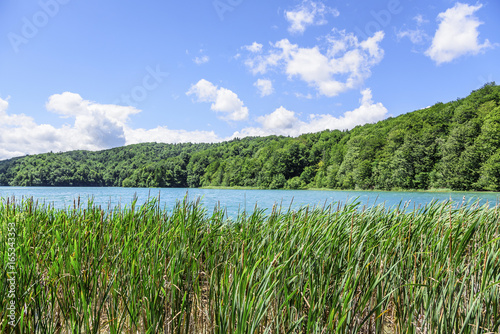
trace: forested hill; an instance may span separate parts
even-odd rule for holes
[[[23,186],[94,186],[161,187],[242,186],[274,189],[278,188],[407,189],[449,188],[456,190],[500,190],[500,87],[493,83],[473,92],[466,98],[416,111],[376,123],[357,127],[350,131],[325,131],[293,138],[273,136],[260,138],[244,138],[216,144],[139,144],[96,152],[79,151],[35,155],[0,161],[0,185]]]

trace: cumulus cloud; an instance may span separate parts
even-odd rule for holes
[[[172,130],[165,127],[158,127],[150,130],[130,128],[128,124],[129,116],[140,112],[137,108],[97,103],[84,99],[78,94],[66,92],[50,96],[46,104],[47,110],[59,114],[62,118],[71,119],[73,123],[64,125],[58,128],[48,124],[37,124],[33,118],[22,114],[11,114],[7,112],[9,105],[8,101],[0,98],[0,159],[6,159],[27,154],[34,154],[52,151],[56,152],[74,150],[98,150],[135,143],[152,141],[168,143],[191,142],[216,142],[222,140],[212,132],[202,131]]]
[[[83,143],[87,143],[91,149],[99,149],[111,147],[121,146],[125,144],[124,128],[128,120],[130,115],[138,113],[141,111],[133,107],[108,104],[101,104],[85,100],[78,94],[66,92],[65,93],[52,95],[46,104],[47,110],[60,114],[65,117],[75,117],[74,130],[78,131],[80,139]]]
[[[221,118],[226,120],[237,121],[248,119],[248,108],[244,106],[244,103],[239,99],[237,94],[228,89],[221,87],[220,88],[212,83],[202,78],[198,83],[192,85],[186,94],[189,96],[194,95],[198,102],[207,102],[212,103],[211,110],[222,114]]]
[[[208,81],[202,78],[199,82],[192,86],[186,94],[189,95],[195,95],[197,99],[197,102],[214,102],[217,97],[217,86]]]
[[[327,47],[324,51],[318,46],[308,48],[300,47],[296,44],[292,44],[287,38],[275,43],[267,54],[261,55],[250,55],[245,62],[246,66],[255,74],[264,74],[273,68],[281,69],[291,79],[297,77],[318,90],[320,94],[330,97],[335,96],[345,91],[359,87],[371,74],[371,67],[379,63],[385,54],[380,46],[385,34],[381,31],[363,41],[359,41],[355,34],[334,30],[332,34],[326,37]]]
[[[461,56],[468,55],[475,55],[493,46],[487,38],[483,43],[479,43],[479,34],[478,27],[482,24],[474,14],[483,6],[480,4],[474,6],[457,2],[454,7],[448,9],[438,15],[439,26],[433,38],[431,47],[424,53],[439,65],[443,63],[450,62]]]
[[[106,118],[119,126],[123,126],[129,120],[129,116],[135,114],[140,113],[140,110],[134,107],[128,106],[123,106],[111,104],[101,104],[87,100],[85,100],[78,94],[67,92],[50,96],[46,105],[47,110],[66,116],[72,116],[76,117],[78,122],[80,116],[91,116],[95,118]]]
[[[64,151],[77,149],[96,150],[125,145],[124,128],[129,116],[140,111],[135,108],[100,104],[84,100],[77,94],[66,92],[62,94],[56,94],[50,97],[46,105],[47,110],[60,114],[63,118],[74,118],[74,124],[66,124],[59,128],[46,124],[37,124],[32,117],[21,114],[7,114],[8,103],[3,99],[0,103],[0,140],[2,148],[0,155],[1,159],[27,154],[31,154],[52,151]]]
[[[309,0],[305,0],[292,10],[284,12],[286,20],[290,23],[288,30],[291,34],[302,34],[308,26],[315,25],[322,25],[327,24],[326,15],[331,13],[334,17],[339,16],[338,10],[327,7],[321,2],[317,2]]]
[[[9,105],[7,101],[0,98],[0,159],[6,159],[16,156],[20,156],[31,153],[36,153],[53,150],[66,145],[57,144],[62,134],[69,134],[69,128],[65,127],[61,128],[59,132],[54,127],[45,124],[39,125],[34,122],[33,118],[22,114],[8,114],[7,112]]]
[[[272,113],[264,116],[259,117],[258,120],[262,125],[264,129],[292,129],[298,121],[293,111],[289,111],[282,106],[276,110]]]
[[[297,136],[306,133],[311,133],[326,130],[337,130],[351,129],[358,125],[377,122],[385,118],[388,112],[382,103],[374,103],[372,97],[372,93],[370,89],[366,89],[361,92],[362,96],[359,107],[351,111],[347,111],[341,117],[335,117],[329,114],[310,114],[307,121],[301,121],[297,116],[295,112],[288,110],[284,107],[280,107],[270,114],[258,118],[257,121],[263,126],[259,127],[249,127],[235,133],[233,137],[259,136],[274,135]]]
[[[265,79],[258,79],[254,84],[254,85],[259,91],[261,97],[263,97],[271,95],[274,91],[273,85],[271,80]]]

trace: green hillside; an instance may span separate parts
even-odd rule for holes
[[[324,131],[320,133],[306,134],[296,138],[273,136],[258,138],[244,138],[216,144],[162,144],[150,143],[133,145],[96,152],[79,151],[35,155],[0,161],[0,185],[23,186],[87,186],[164,187],[239,186],[275,189],[324,188],[355,189],[416,189],[447,188],[455,190],[500,190],[500,87],[492,83],[472,92],[468,97],[444,104],[438,103],[431,107],[375,123],[359,126],[349,131]]]

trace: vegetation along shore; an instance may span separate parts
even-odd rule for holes
[[[371,124],[359,126],[349,131],[327,131],[302,135],[296,138],[275,136],[246,138],[211,144],[137,144],[98,152],[78,151],[57,154],[52,153],[29,156],[0,161],[0,186],[83,186],[142,187],[245,187],[265,189],[304,189],[308,188],[406,190],[446,189],[466,191],[500,191],[500,87],[491,83],[472,93],[468,97],[447,103],[438,103],[433,106]]]
[[[155,199],[139,207],[134,201],[129,208],[112,208],[105,211],[91,203],[62,210],[58,210],[25,200],[16,203],[3,200],[0,205],[0,253],[7,253],[7,226],[16,226],[14,275],[3,268],[0,274],[0,332],[10,331],[7,315],[9,302],[8,280],[15,277],[16,333],[124,333],[387,333],[491,333],[500,331],[500,207],[460,206],[444,203],[408,210],[402,207],[388,209],[381,206],[362,211],[359,206],[334,204],[320,209],[304,208],[294,211],[275,208],[270,212],[255,210],[228,221],[222,209],[209,214],[198,202],[179,201],[173,208],[161,208]]]

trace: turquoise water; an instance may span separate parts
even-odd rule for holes
[[[171,189],[117,188],[66,187],[0,187],[0,199],[15,196],[16,200],[26,197],[32,197],[40,203],[49,204],[57,208],[68,208],[73,206],[73,201],[80,196],[82,204],[86,205],[88,199],[93,198],[95,204],[100,205],[104,208],[119,205],[128,207],[136,195],[139,205],[147,201],[148,197],[160,197],[162,207],[172,208],[177,200],[181,200],[187,195],[190,200],[200,199],[210,213],[216,205],[226,208],[229,216],[234,216],[244,210],[252,212],[256,204],[259,208],[270,210],[275,205],[281,205],[285,210],[291,206],[294,210],[301,206],[322,206],[338,202],[344,203],[356,200],[360,202],[360,208],[381,204],[390,207],[406,202],[410,208],[422,206],[434,200],[441,201],[452,200],[458,204],[479,200],[481,204],[489,203],[495,205],[500,199],[500,193],[444,192],[440,193],[422,192],[349,191],[323,191],[301,190],[240,190],[218,189],[185,189],[179,188]]]

